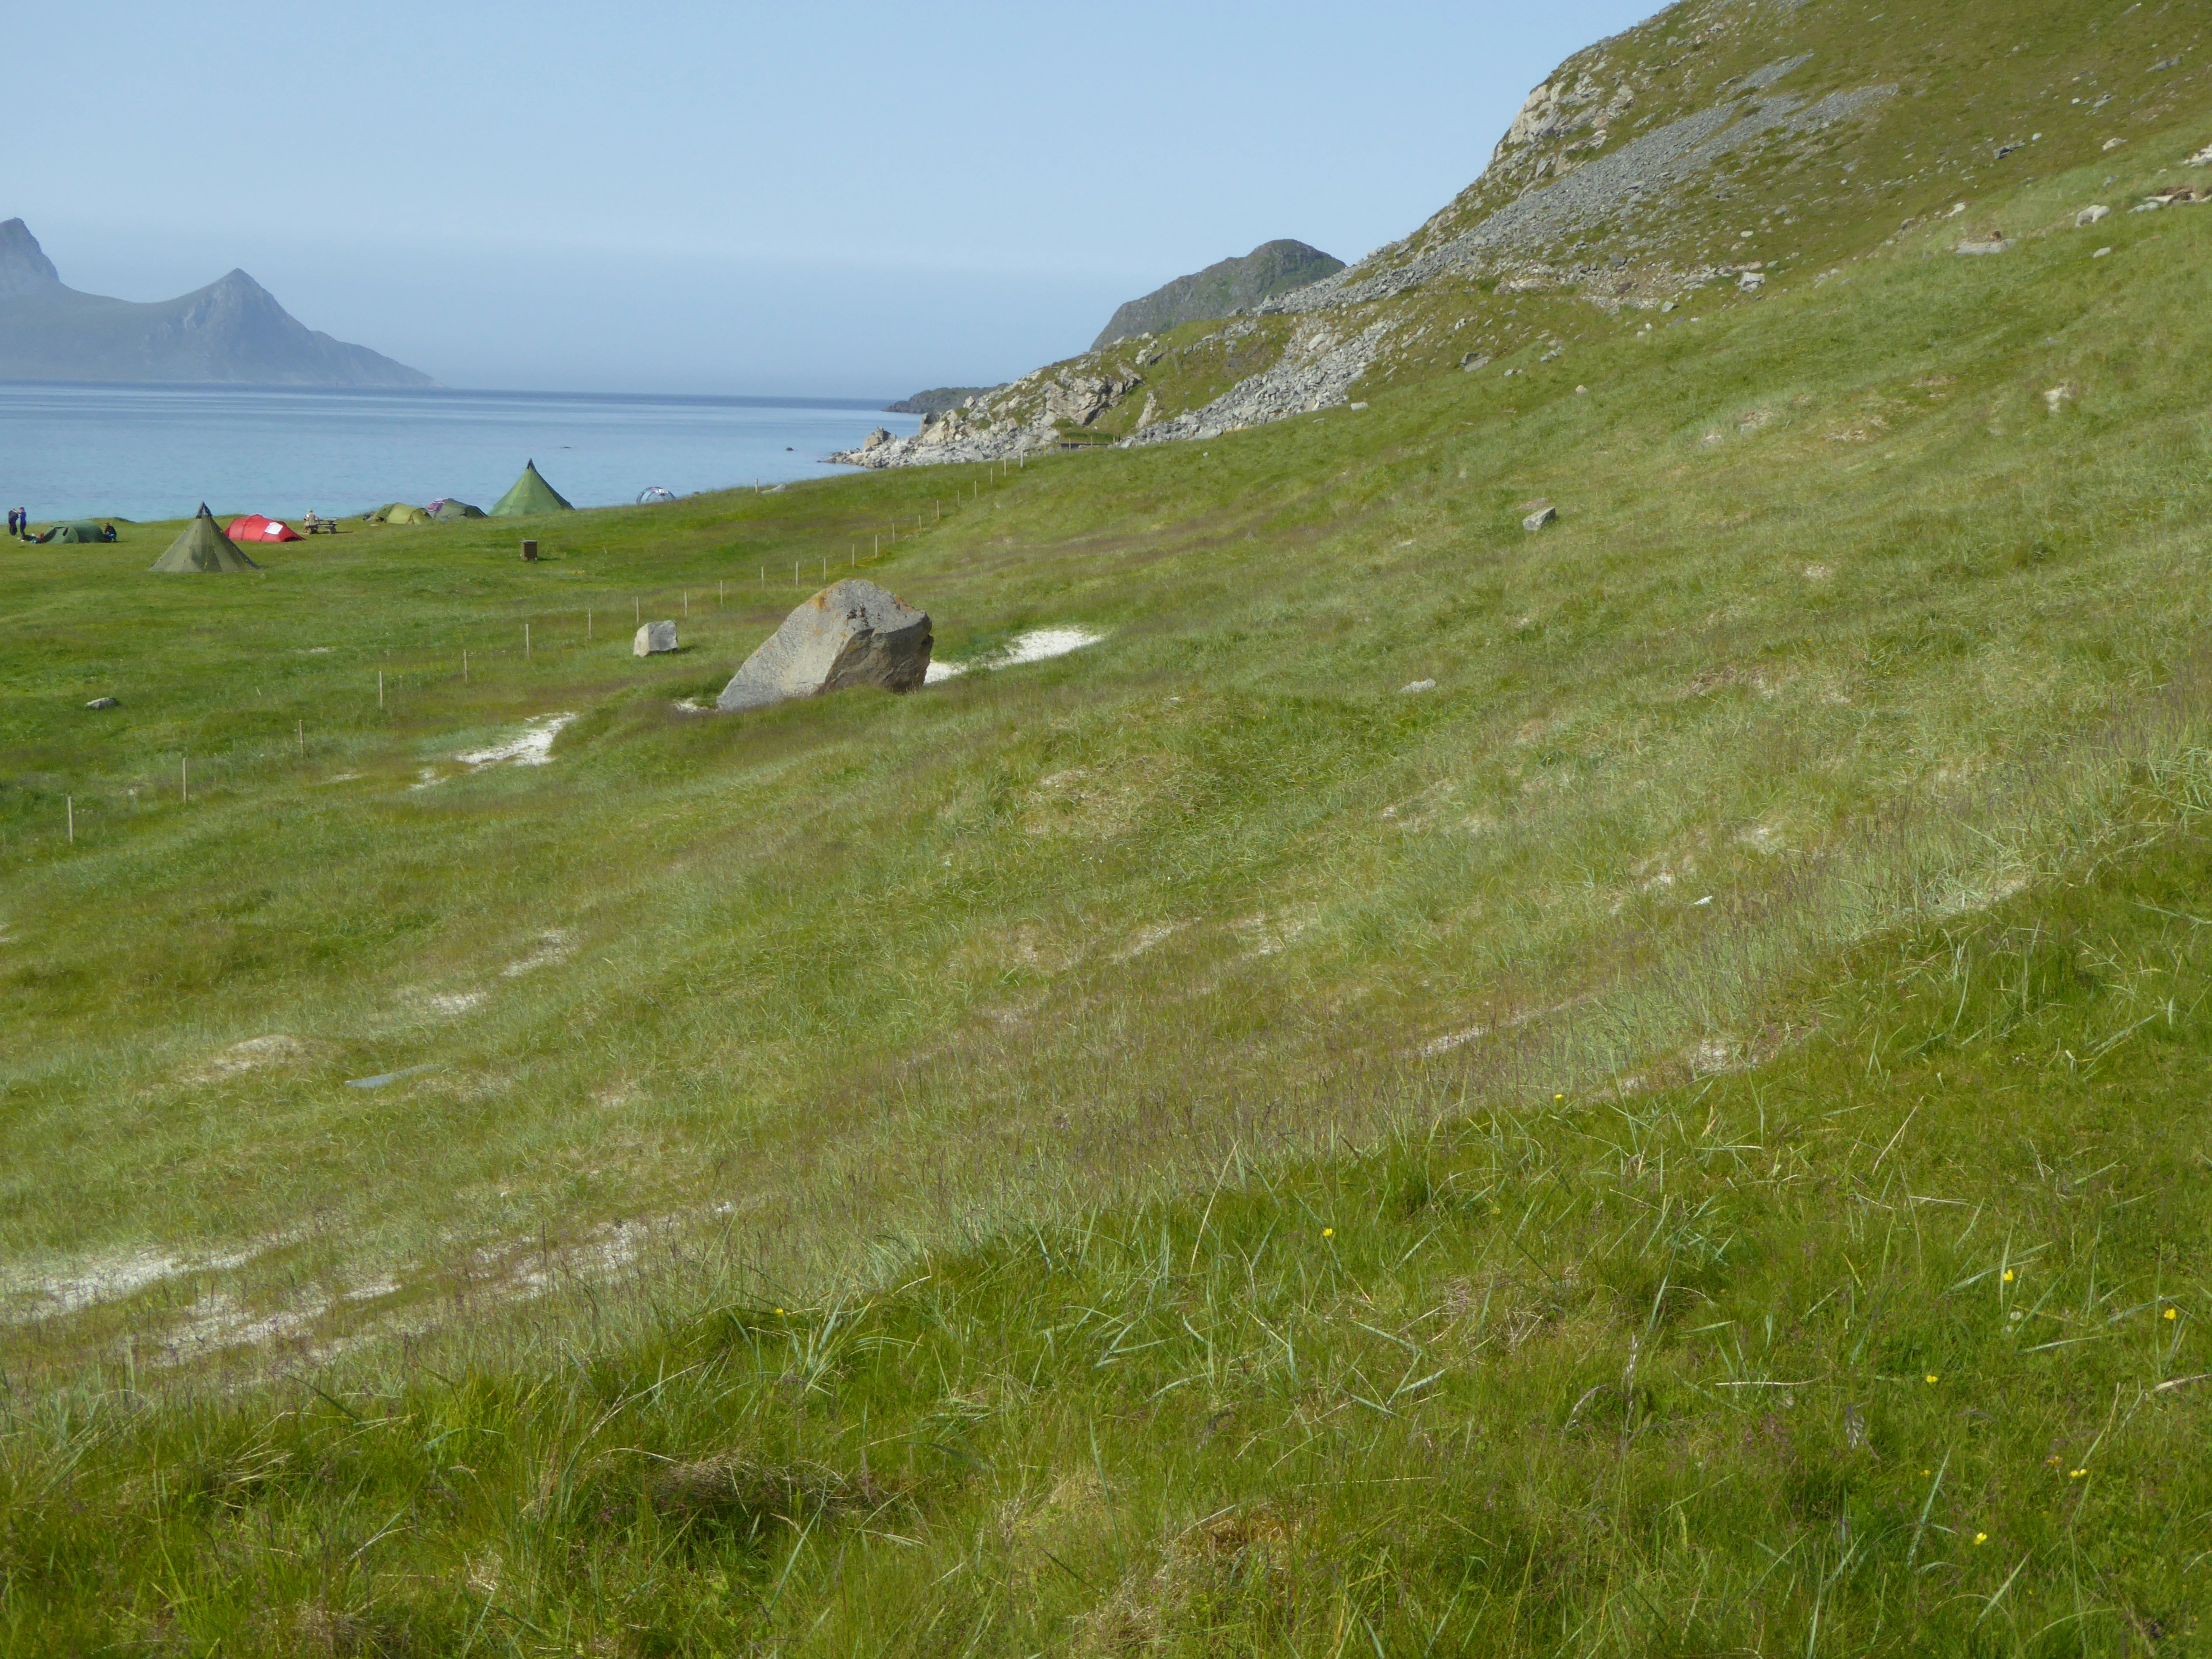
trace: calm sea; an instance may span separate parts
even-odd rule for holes
[[[27,507],[33,520],[111,516],[143,520],[186,516],[204,500],[220,514],[258,513],[289,520],[312,508],[327,516],[358,513],[388,501],[453,497],[489,509],[532,459],[549,482],[577,507],[628,503],[653,486],[678,494],[844,472],[822,458],[854,445],[876,425],[911,433],[919,422],[855,402],[579,394],[347,392],[155,386],[0,384],[0,505]]]

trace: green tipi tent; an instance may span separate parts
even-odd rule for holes
[[[159,560],[149,568],[155,572],[176,573],[238,571],[261,568],[227,537],[203,502],[194,518]]]
[[[571,509],[571,504],[558,494],[538,473],[532,460],[527,462],[523,474],[489,511],[490,516],[525,516]]]

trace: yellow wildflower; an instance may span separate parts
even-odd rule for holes
[[[1925,1380],[1928,1384],[1932,1385],[1937,1384],[1941,1379],[1939,1374],[1932,1372],[1926,1374]]]
[[[2003,1282],[2008,1283],[2014,1282],[2016,1275],[2014,1270],[2008,1268],[2004,1271],[2002,1277]]]
[[[2168,1321],[2174,1321],[2178,1319],[2178,1310],[2170,1306],[2164,1310],[2163,1317]]]
[[[1989,1535],[1985,1533],[1977,1532],[1974,1540],[1974,1544],[1978,1547],[1985,1544]]]
[[[1322,1236],[1325,1238],[1330,1238],[1334,1237],[1334,1231],[1333,1227],[1324,1227]]]
[[[2069,1479],[2079,1480],[2086,1477],[2088,1471],[2085,1468],[2076,1468],[2069,1471]]]

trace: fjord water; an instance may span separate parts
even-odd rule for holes
[[[41,521],[73,517],[179,518],[205,501],[220,514],[258,512],[281,518],[356,514],[386,501],[455,497],[489,509],[530,460],[576,507],[628,503],[654,485],[678,494],[844,472],[823,458],[858,443],[877,424],[910,432],[919,422],[857,401],[517,392],[351,391],[0,383],[0,497]]]

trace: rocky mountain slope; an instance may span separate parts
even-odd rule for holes
[[[21,218],[0,223],[0,378],[97,382],[169,381],[341,386],[424,387],[435,385],[430,377],[371,350],[304,327],[245,271],[237,269],[199,290],[165,301],[143,304],[82,293],[67,287]]]
[[[2138,167],[2136,137],[2211,102],[2205,81],[2205,11],[2182,4],[2021,0],[1996,27],[1955,3],[1917,6],[1909,17],[1869,0],[1683,0],[1636,27],[1575,54],[1532,91],[1474,182],[1411,234],[1339,272],[1263,302],[1252,317],[1156,328],[1039,370],[933,421],[911,439],[882,438],[842,459],[873,467],[1006,457],[1055,447],[1200,438],[1340,404],[1390,381],[1461,370],[1504,374],[1697,298],[1700,307],[1753,304],[1777,285],[1815,284],[1856,260],[1896,257],[1900,238],[1939,222],[1956,246],[2002,249],[2030,228],[1986,222],[1976,201],[2106,155]]]
[[[1297,289],[1316,283],[1345,269],[1344,262],[1303,242],[1285,239],[1263,243],[1244,257],[1222,260],[1198,272],[1181,276],[1142,297],[1121,305],[1092,345],[1094,352],[1126,338],[1162,332],[1184,323],[1224,318]]]

